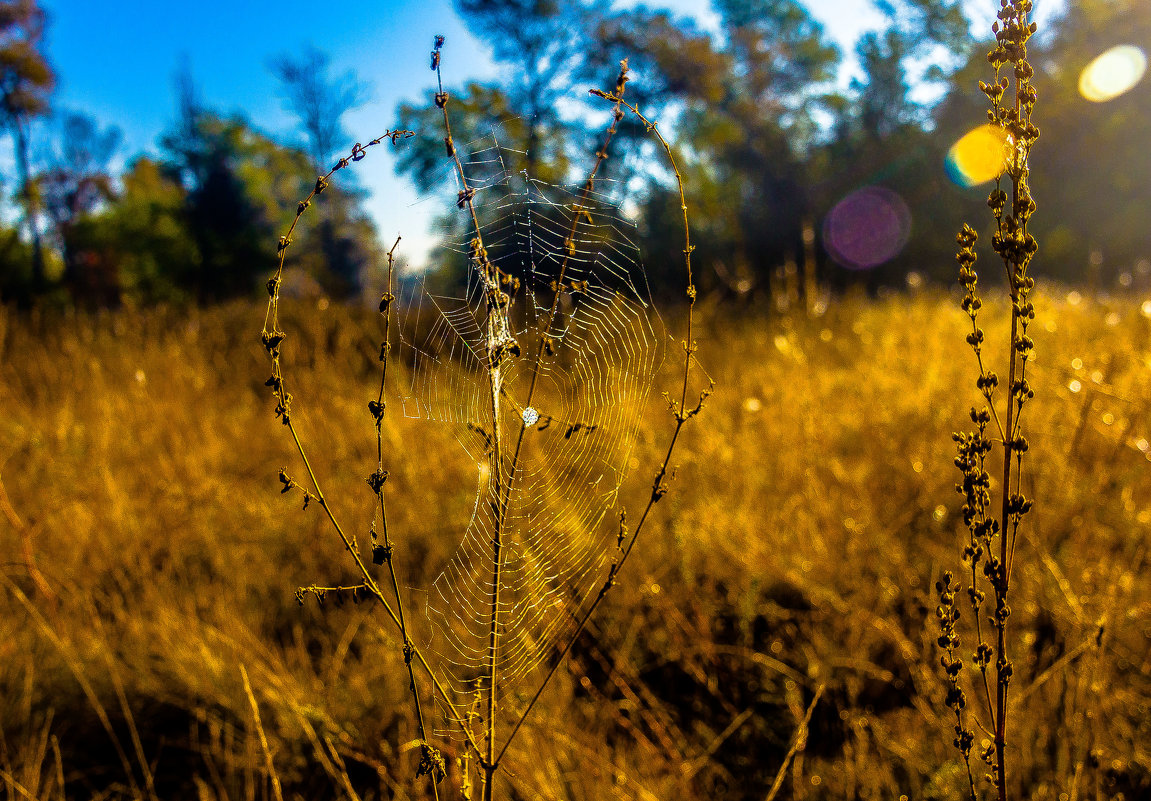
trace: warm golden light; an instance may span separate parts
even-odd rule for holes
[[[1000,126],[988,124],[974,129],[965,135],[954,144],[949,151],[945,161],[946,172],[954,183],[964,187],[971,187],[993,180],[1005,170],[1008,152],[1006,131]]]
[[[1121,45],[1108,50],[1093,61],[1082,71],[1079,82],[1079,90],[1083,97],[1092,102],[1107,102],[1127,92],[1140,82],[1147,68],[1147,59],[1142,50],[1132,45]]]

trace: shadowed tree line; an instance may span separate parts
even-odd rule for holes
[[[584,90],[613,85],[620,58],[630,60],[628,96],[669,133],[681,151],[701,261],[700,290],[753,298],[794,292],[805,263],[825,287],[902,285],[910,270],[929,280],[952,281],[951,242],[962,221],[979,216],[990,185],[961,186],[944,169],[948,150],[982,115],[983,97],[976,86],[991,42],[974,39],[962,0],[869,0],[884,22],[855,42],[856,77],[841,82],[846,57],[800,0],[711,0],[720,30],[644,5],[622,10],[603,0],[456,0],[456,10],[502,68],[496,80],[450,87],[456,142],[469,142],[497,128],[513,170],[546,181],[577,180],[596,147],[609,110]],[[177,113],[156,154],[122,162],[119,134],[80,114],[50,108],[54,73],[42,55],[44,16],[32,1],[0,2],[0,119],[12,140],[16,164],[4,187],[17,213],[0,225],[0,294],[19,303],[51,295],[97,305],[178,300],[208,301],[255,292],[273,260],[276,238],[317,176],[350,141],[339,120],[366,92],[354,75],[332,76],[326,56],[315,49],[268,63],[304,138],[299,146],[275,140],[239,116],[219,114],[199,99],[186,69],[177,80]],[[1119,43],[1151,50],[1151,6],[1142,0],[1085,0],[1073,3],[1032,48],[1045,113],[1033,161],[1035,194],[1045,200],[1033,227],[1044,247],[1038,264],[1047,274],[1073,282],[1151,281],[1151,229],[1146,224],[1151,166],[1143,144],[1151,138],[1151,98],[1145,84],[1107,103],[1090,103],[1078,91],[1079,72],[1096,56]],[[644,133],[629,116],[623,120],[600,184],[634,209],[653,286],[663,285],[661,270],[677,264],[678,200],[666,175],[650,172],[654,154]],[[354,187],[325,193],[313,236],[303,237],[290,258],[314,290],[351,296],[381,246]],[[827,236],[827,221],[841,201],[867,186],[898,196],[910,212],[909,236],[898,252],[866,270],[850,269]],[[428,98],[399,105],[394,126],[418,132],[399,152],[398,171],[428,192],[444,177],[439,110]],[[460,236],[463,217],[445,210],[444,236]],[[460,257],[443,248],[432,263],[450,266]],[[35,156],[30,131],[50,143]]]

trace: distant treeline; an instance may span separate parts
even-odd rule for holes
[[[585,93],[587,86],[612,87],[622,57],[632,68],[626,95],[673,136],[684,157],[703,291],[758,296],[778,290],[785,266],[814,264],[823,284],[901,285],[910,271],[927,280],[952,281],[955,233],[964,220],[980,220],[990,185],[967,173],[951,149],[984,116],[987,41],[974,40],[961,0],[871,0],[886,22],[854,44],[860,74],[842,89],[843,54],[798,0],[712,0],[721,31],[705,32],[696,22],[642,6],[621,11],[595,0],[456,0],[456,9],[503,67],[497,81],[450,87],[456,142],[470,141],[497,126],[504,146],[521,162],[507,166],[543,181],[576,179],[598,146],[608,107]],[[362,96],[354,76],[330,77],[326,58],[316,50],[272,64],[287,102],[307,137],[306,149],[273,140],[241,117],[220,115],[198,98],[186,73],[178,83],[178,112],[155,157],[138,157],[121,176],[109,173],[120,136],[79,114],[51,114],[52,71],[40,52],[42,15],[31,2],[0,18],[0,111],[17,151],[14,199],[23,213],[0,230],[0,292],[7,301],[51,297],[102,305],[187,299],[206,301],[257,291],[274,260],[276,240],[319,173],[351,142],[339,120]],[[1041,137],[1032,158],[1040,272],[1068,281],[1100,285],[1151,281],[1151,94],[1148,82],[1105,102],[1083,96],[1080,74],[1097,56],[1120,44],[1138,55],[1151,51],[1151,5],[1144,0],[1077,0],[1032,43]],[[623,121],[603,174],[637,213],[645,261],[658,287],[661,270],[677,264],[678,204],[663,173],[650,170],[655,154],[644,131],[629,118]],[[330,194],[312,223],[316,232],[293,247],[292,257],[319,292],[353,294],[381,245],[354,189]],[[444,175],[439,111],[430,99],[400,106],[393,125],[418,132],[399,149],[399,171],[429,192]],[[50,131],[50,156],[35,163],[29,157],[30,125],[38,136]],[[466,222],[446,208],[443,228],[449,236]]]

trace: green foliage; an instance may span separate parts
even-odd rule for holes
[[[74,232],[73,249],[83,256],[84,282],[90,285],[101,271],[106,277],[106,291],[113,291],[138,303],[184,301],[193,293],[200,256],[186,217],[187,191],[163,165],[145,156],[134,162],[122,179],[122,191],[100,216],[84,218]]]
[[[113,127],[102,130],[92,118],[76,113],[66,113],[60,121],[57,148],[50,158],[48,166],[35,177],[35,189],[52,226],[55,239],[63,260],[63,282],[76,303],[92,305],[116,305],[120,299],[116,282],[108,280],[100,266],[86,260],[87,254],[79,241],[85,236],[79,229],[90,227],[92,212],[114,196],[113,182],[109,170],[109,162],[120,145],[121,137],[119,129]]]
[[[862,73],[844,89],[833,83],[843,61],[802,0],[722,0],[715,5],[722,31],[715,37],[689,19],[643,6],[619,9],[591,0],[457,0],[456,10],[489,47],[501,69],[498,80],[451,89],[458,113],[456,142],[465,146],[497,128],[512,168],[548,182],[577,182],[597,144],[603,109],[586,103],[585,87],[608,87],[624,57],[632,69],[629,95],[641,109],[669,122],[666,132],[684,152],[691,204],[699,206],[699,243],[712,255],[699,272],[700,291],[767,292],[780,265],[803,260],[803,230],[815,230],[818,268],[828,286],[900,284],[910,269],[942,282],[951,280],[937,243],[983,206],[983,189],[955,186],[942,169],[948,150],[978,120],[982,103],[974,89],[986,45],[975,46],[959,0],[872,0],[883,21],[854,44]],[[363,97],[363,87],[352,73],[333,75],[327,55],[313,48],[272,61],[288,107],[299,120],[309,155],[203,106],[184,78],[178,119],[166,137],[160,164],[184,189],[180,218],[187,243],[168,269],[113,264],[108,254],[140,252],[140,242],[115,242],[117,228],[99,232],[120,189],[98,140],[112,133],[78,123],[68,132],[58,131],[48,164],[30,164],[28,123],[46,110],[54,75],[42,52],[43,14],[33,1],[0,2],[0,112],[15,144],[15,189],[24,214],[2,255],[0,295],[21,302],[68,285],[88,303],[176,296],[212,300],[252,291],[275,243],[276,226],[346,134],[340,116]],[[1147,263],[1151,244],[1143,218],[1151,171],[1141,143],[1151,136],[1151,106],[1146,92],[1133,91],[1104,104],[1089,103],[1077,91],[1079,72],[1113,44],[1151,42],[1151,9],[1139,0],[1074,3],[1035,45],[1036,87],[1048,106],[1046,145],[1038,155],[1036,187],[1053,212],[1038,219],[1035,232],[1047,242],[1045,269],[1065,280],[1103,286]],[[837,266],[819,238],[822,220],[852,191],[875,184],[894,190],[914,212],[911,237],[901,254],[862,275]],[[646,169],[657,156],[640,125],[629,116],[620,122],[613,156],[600,171],[601,188],[613,188],[638,211],[644,253],[654,276],[675,261],[676,200],[666,173]],[[353,183],[328,194],[309,245],[292,256],[310,286],[337,296],[352,295],[380,247]],[[399,124],[418,133],[399,158],[398,170],[426,194],[444,188],[447,156],[438,129],[438,108],[408,103],[398,107]],[[459,240],[459,215],[446,214],[439,224],[444,240]],[[459,266],[459,253],[443,248],[432,255],[434,265]],[[89,143],[88,164],[69,162],[79,141]],[[86,262],[73,242],[106,255]],[[1108,188],[1105,193],[1082,191],[1092,180]],[[50,223],[47,251],[40,242],[43,224]],[[162,263],[161,250],[139,262]],[[449,63],[449,75],[467,70]]]
[[[108,157],[64,160],[39,176],[65,259],[64,279],[77,304],[100,306],[217,300],[255,292],[275,254],[274,232],[289,223],[295,203],[315,181],[308,158],[301,150],[281,146],[240,119],[200,112],[189,127],[171,132],[164,139],[166,158],[138,157],[121,179],[117,192],[103,169]],[[357,195],[334,188],[323,199],[326,208],[336,211],[319,222],[317,235],[298,251],[290,265],[332,295],[345,296],[359,287],[359,274],[373,260],[375,230],[356,205]],[[97,135],[92,128],[90,136],[65,138],[74,151],[82,141],[97,142],[110,134]],[[93,149],[78,148],[92,157]]]
[[[541,178],[548,172],[565,174],[568,139],[572,132],[581,130],[581,124],[567,121],[559,110],[558,103],[571,89],[573,72],[588,48],[588,33],[593,14],[587,3],[580,0],[456,0],[456,6],[466,23],[485,37],[496,60],[504,66],[505,78],[503,84],[510,108],[522,119],[523,139],[507,144],[524,151],[524,168],[530,178]]]
[[[253,156],[266,163],[275,160],[275,147],[269,140],[253,131],[240,118],[223,118],[188,106],[180,129],[164,136],[163,145],[186,193],[185,217],[199,254],[190,281],[199,300],[212,300],[250,291],[256,287],[260,275],[274,255],[274,224],[268,213],[273,201],[249,191],[245,179],[263,164],[249,162]],[[274,214],[288,207],[288,202],[279,205]]]
[[[161,139],[161,157],[137,157],[122,176],[113,176],[110,167],[121,143],[118,129],[102,127],[82,113],[62,114],[37,173],[27,178],[27,124],[30,116],[47,110],[46,89],[52,85],[52,72],[37,51],[43,16],[32,3],[0,4],[0,116],[16,137],[20,194],[26,208],[30,245],[15,231],[0,230],[0,298],[27,303],[39,300],[99,307],[173,301],[212,302],[256,292],[276,253],[275,233],[289,221],[296,201],[315,183],[316,170],[305,151],[282,144],[251,126],[241,115],[223,116],[202,105],[186,72],[178,80],[179,117]],[[335,187],[323,197],[323,214],[307,247],[296,250],[291,264],[298,292],[320,291],[343,298],[359,291],[361,275],[378,253],[375,230],[361,206],[363,194],[353,185]],[[331,81],[326,77],[326,57],[312,49],[299,63],[283,58],[277,65],[308,136],[316,160],[343,135],[338,118],[355,99],[347,80]],[[51,224],[50,242],[60,254],[40,248],[39,223],[42,217]]]
[[[987,48],[972,39],[962,3],[953,0],[874,0],[884,20],[881,29],[865,32],[855,46],[862,73],[843,91],[831,83],[842,62],[819,25],[798,0],[727,0],[716,4],[723,33],[716,38],[702,32],[690,21],[643,7],[613,10],[588,2],[562,12],[557,4],[486,2],[460,5],[470,24],[483,35],[506,70],[498,83],[463,90],[460,123],[470,133],[485,133],[493,122],[502,121],[507,146],[520,149],[536,135],[554,168],[548,176],[535,158],[531,169],[549,180],[575,178],[594,142],[576,119],[562,119],[555,108],[564,89],[568,109],[580,107],[583,86],[606,86],[621,58],[628,57],[633,79],[628,90],[641,107],[673,121],[674,140],[689,156],[689,201],[708,210],[699,216],[701,243],[716,260],[700,272],[701,291],[725,288],[736,275],[765,292],[779,265],[802,258],[804,225],[816,229],[837,203],[854,190],[877,184],[898,193],[913,211],[911,237],[901,254],[864,274],[844,271],[816,241],[821,272],[832,287],[863,281],[869,288],[901,283],[910,269],[943,283],[952,281],[939,246],[964,219],[978,215],[986,192],[953,184],[943,169],[949,148],[981,119],[981,101],[973,89]],[[1037,88],[1048,104],[1048,135],[1037,166],[1037,191],[1048,197],[1053,211],[1035,230],[1049,242],[1050,270],[1068,280],[1110,281],[1151,253],[1139,210],[1146,205],[1151,167],[1140,149],[1151,127],[1147,93],[1134,91],[1104,105],[1087,103],[1076,91],[1080,69],[1113,44],[1151,41],[1151,10],[1137,0],[1075,4],[1034,47]],[[663,174],[635,170],[654,156],[633,120],[623,120],[617,139],[618,150],[601,175],[622,179],[639,208],[644,250],[654,273],[674,261],[675,199]],[[570,15],[578,42],[545,72],[533,72],[526,59],[540,48],[558,13]],[[401,170],[426,188],[445,157],[437,137],[429,134]],[[401,108],[404,124],[422,133],[435,117],[430,105],[421,116]],[[551,116],[523,102],[531,84]],[[507,21],[516,13],[532,24],[509,35]],[[1080,190],[1094,178],[1110,188],[1104,196]],[[599,121],[594,109],[583,114],[591,127]]]
[[[700,245],[731,272],[765,276],[800,248],[803,219],[813,212],[809,190],[808,155],[817,144],[816,112],[830,101],[829,82],[839,61],[838,50],[828,43],[822,28],[798,2],[766,0],[752,3],[724,2],[719,4],[727,47],[713,65],[726,67],[717,97],[706,91],[689,100],[678,126],[697,162],[689,168],[689,203],[704,202],[707,211],[696,215],[700,224]],[[645,219],[648,242],[653,246],[653,264],[673,263],[668,246],[675,241],[667,224],[674,224],[675,193],[659,190],[651,192]],[[704,290],[715,286],[715,275],[704,272],[699,279]]]
[[[700,30],[691,19],[673,17],[669,12],[640,6],[600,15],[595,21],[587,52],[576,73],[580,84],[600,88],[610,87],[618,72],[620,62],[627,58],[630,76],[627,95],[636,107],[660,119],[682,103],[714,104],[721,100],[726,90],[725,76],[731,71],[730,55],[716,46],[709,34]],[[600,176],[615,179],[626,185],[642,185],[652,179],[650,168],[656,155],[648,134],[634,117],[629,115],[619,121],[612,158],[601,167]],[[592,107],[589,119],[597,120],[603,109]]]
[[[45,23],[45,14],[33,0],[5,0],[0,6],[0,123],[10,129],[26,126],[30,120],[47,112],[49,107],[48,97],[55,83],[55,74],[40,50]]]
[[[422,106],[402,103],[397,110],[398,126],[416,133],[396,155],[397,171],[410,177],[420,192],[436,197],[442,201],[436,209],[433,223],[440,236],[440,246],[432,251],[430,261],[437,272],[430,277],[433,286],[445,290],[458,288],[457,282],[467,277],[466,255],[450,245],[464,240],[468,234],[469,220],[458,212],[454,205],[455,183],[442,132],[442,111],[433,104]],[[490,147],[497,141],[506,149],[502,154],[507,168],[513,174],[532,168],[540,180],[556,182],[567,178],[568,164],[565,154],[557,153],[553,159],[532,165],[524,147],[531,136],[530,125],[514,111],[509,95],[501,88],[470,82],[458,93],[450,93],[453,112],[453,140],[465,158],[474,150]],[[478,211],[482,216],[495,199],[489,191],[487,202]],[[497,186],[491,192],[505,191],[508,187]]]
[[[33,260],[31,247],[21,238],[19,229],[0,224],[0,302],[15,302],[26,303],[38,292],[42,292],[44,287],[34,280]]]

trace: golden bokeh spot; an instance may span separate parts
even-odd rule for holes
[[[1132,45],[1120,45],[1105,52],[1090,63],[1080,75],[1079,88],[1081,95],[1089,101],[1101,103],[1114,99],[1130,90],[1140,82],[1147,68],[1147,58],[1141,49]]]
[[[945,163],[946,171],[953,182],[964,187],[972,187],[993,180],[1006,169],[1008,151],[1008,137],[1006,132],[1001,126],[987,124],[973,129],[957,141],[948,152]]]

